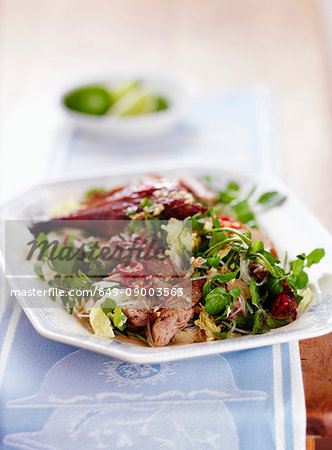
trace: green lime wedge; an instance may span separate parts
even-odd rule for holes
[[[67,94],[64,99],[64,104],[69,108],[75,111],[88,114],[97,115],[102,115],[106,113],[111,106],[112,102],[111,96],[109,92],[104,88],[100,86],[87,86],[72,91]]]
[[[129,92],[122,97],[116,102],[112,106],[109,111],[109,114],[114,116],[121,117],[146,114],[153,112],[157,110],[157,101],[156,97],[151,94],[144,89],[139,87],[136,87],[129,90]]]
[[[157,106],[156,110],[159,111],[166,110],[168,107],[168,103],[164,97],[159,96],[158,98],[157,96]]]
[[[112,96],[113,102],[115,102],[125,95],[132,89],[138,86],[140,82],[136,81],[124,81],[126,82],[121,82],[114,84],[112,84],[109,88],[110,91]]]

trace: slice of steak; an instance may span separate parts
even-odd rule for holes
[[[140,205],[143,199],[148,198],[155,206],[158,213],[162,219],[176,218],[181,220],[207,210],[202,204],[195,202],[191,194],[185,189],[178,184],[163,178],[150,177],[142,180],[140,183],[126,186],[119,190],[110,191],[109,195],[97,200],[78,210],[68,215],[56,217],[50,221],[33,223],[30,227],[30,231],[35,235],[38,235],[40,231],[45,233],[59,228],[64,227],[63,221],[70,221],[67,226],[86,229],[105,235],[115,234],[115,224],[107,221],[128,220],[127,211],[129,207],[137,207],[136,213],[142,213],[143,211]],[[80,220],[80,224],[72,223]],[[91,222],[96,220],[96,224]]]
[[[104,278],[103,281],[111,282],[115,283],[119,283],[121,286],[125,286],[125,281],[126,281],[125,277],[121,274],[115,271],[113,271],[110,275]]]
[[[159,347],[167,345],[178,331],[182,329],[186,326],[193,315],[193,309],[191,308],[187,309],[177,308],[166,309],[168,308],[153,312],[151,316],[151,320],[153,321],[152,331],[152,335],[155,345]]]
[[[175,218],[179,220],[183,220],[187,218],[187,217],[191,217],[198,213],[203,213],[207,211],[207,208],[203,205],[194,201],[189,201],[185,198],[186,194],[186,191],[178,191],[176,197],[163,200],[161,202],[164,208],[161,214],[162,218],[167,220],[171,218]]]
[[[85,199],[83,203],[87,206],[88,206],[103,200],[107,198],[124,189],[124,186],[119,186],[107,191],[101,191],[99,192],[97,191],[93,193],[86,198]]]
[[[168,297],[160,308],[153,310],[150,317],[152,324],[152,336],[156,346],[164,346],[168,344],[175,335],[175,334],[186,326],[194,314],[194,307],[200,300],[203,294],[203,287],[207,279],[192,280],[190,287],[190,280],[177,285],[176,288],[183,287],[183,295],[176,297]],[[186,306],[186,300],[188,307],[177,307],[180,306]]]
[[[264,267],[256,261],[251,264],[250,264],[249,268],[251,275],[257,282],[261,282],[267,279],[269,275],[269,271]]]
[[[140,201],[150,196],[153,191],[153,188],[145,189],[142,188],[135,191],[128,186],[121,190],[101,200],[91,204],[83,208],[64,216],[58,216],[49,221],[43,222],[36,222],[30,226],[30,232],[36,236],[41,232],[46,233],[60,228],[66,226],[88,230],[106,236],[112,236],[123,230],[123,224],[119,223],[119,228],[118,230],[115,221],[120,220],[128,220],[127,214],[127,208],[133,206],[140,210]]]
[[[247,229],[249,229],[251,233],[252,241],[254,242],[258,240],[262,241],[264,245],[265,250],[266,250],[271,253],[276,257],[278,257],[277,252],[275,249],[274,244],[271,239],[267,236],[261,231],[257,229],[246,226],[243,230],[244,231]],[[241,228],[240,231],[242,231]]]
[[[127,308],[123,308],[123,313],[127,316],[128,322],[128,329],[132,331],[135,331],[141,328],[145,328],[147,325],[148,320],[149,316],[149,308],[129,307]]]
[[[202,201],[208,205],[214,205],[217,197],[215,193],[204,184],[197,178],[193,176],[186,174],[182,174],[179,178],[180,185],[187,189],[187,190],[193,194],[195,198]]]
[[[177,273],[170,259],[171,258],[165,257],[166,258],[162,260],[152,259],[148,259],[145,267],[146,273],[146,274],[151,275],[154,277],[164,278],[173,277],[171,278],[177,277]]]
[[[201,299],[203,295],[203,287],[207,280],[206,278],[201,278],[192,281],[192,305],[193,307],[196,306]]]
[[[278,256],[273,243],[270,238],[260,231],[260,230],[249,227],[242,230],[245,231],[245,229],[249,229],[252,237],[252,241],[254,242],[258,240],[262,241],[264,245],[264,249],[266,250],[276,257]],[[262,282],[267,279],[269,275],[269,271],[256,261],[249,265],[249,270],[252,277],[258,282]]]

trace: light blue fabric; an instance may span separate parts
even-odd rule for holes
[[[0,393],[1,440],[4,448],[47,449],[95,449],[99,448],[168,449],[224,449],[263,450],[276,448],[274,384],[275,376],[272,347],[167,363],[138,365],[51,341],[37,334],[24,314],[20,313],[7,360]],[[291,381],[291,365],[288,344],[282,344],[281,351],[283,397],[281,401],[285,419],[280,429],[284,436],[277,436],[284,441],[287,449],[293,449],[293,418]],[[5,314],[0,328],[2,344],[15,310],[9,309]]]
[[[108,167],[113,168],[118,165],[131,165],[137,163],[161,162],[169,160],[175,162],[180,159],[199,159],[215,168],[219,166],[225,169],[244,171],[259,176],[261,172],[280,173],[280,152],[277,151],[270,91],[266,87],[259,86],[242,91],[226,94],[213,93],[202,96],[196,100],[182,122],[168,135],[144,141],[137,140],[125,143],[88,134],[80,130],[69,130],[65,127],[58,134],[50,164],[50,175],[65,177],[93,175],[106,172]]]

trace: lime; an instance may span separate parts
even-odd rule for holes
[[[156,110],[159,111],[166,110],[168,108],[168,104],[167,100],[163,97],[159,96],[158,98],[157,96],[157,106]]]
[[[112,96],[113,102],[115,102],[125,95],[132,89],[138,86],[139,82],[137,81],[123,81],[125,82],[121,82],[114,84],[113,83],[111,87],[110,85],[110,91]]]
[[[64,99],[64,104],[69,108],[75,111],[88,114],[97,115],[102,115],[106,113],[111,106],[112,102],[110,94],[106,89],[100,86],[87,86],[72,91],[67,94]]]
[[[157,101],[156,97],[151,94],[144,89],[139,87],[136,87],[131,89],[122,97],[116,102],[113,105],[109,111],[109,114],[119,117],[147,114],[156,111],[157,107]]]

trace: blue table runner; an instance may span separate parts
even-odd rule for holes
[[[114,449],[119,448],[142,449],[221,449],[240,450],[293,449],[304,449],[305,423],[303,390],[297,344],[285,344],[238,352],[158,364],[134,364],[48,340],[38,335],[17,304],[6,309],[1,325],[1,346],[3,351],[1,361],[0,420],[1,426],[0,439],[3,443],[3,449],[19,448],[30,449]]]
[[[0,319],[0,444],[3,449],[126,449],[180,449],[303,450],[305,446],[305,406],[298,343],[285,344],[238,352],[159,364],[134,364],[48,340],[37,334],[16,301],[12,300]],[[93,175],[107,170],[107,166],[153,159],[161,162],[165,159],[202,155],[212,158],[214,164],[227,165],[259,175],[262,170],[280,174],[280,155],[276,148],[273,133],[273,110],[268,92],[259,87],[227,95],[208,95],[197,100],[184,125],[162,140],[130,145],[100,141],[75,130],[59,127],[49,165],[49,178]]]

